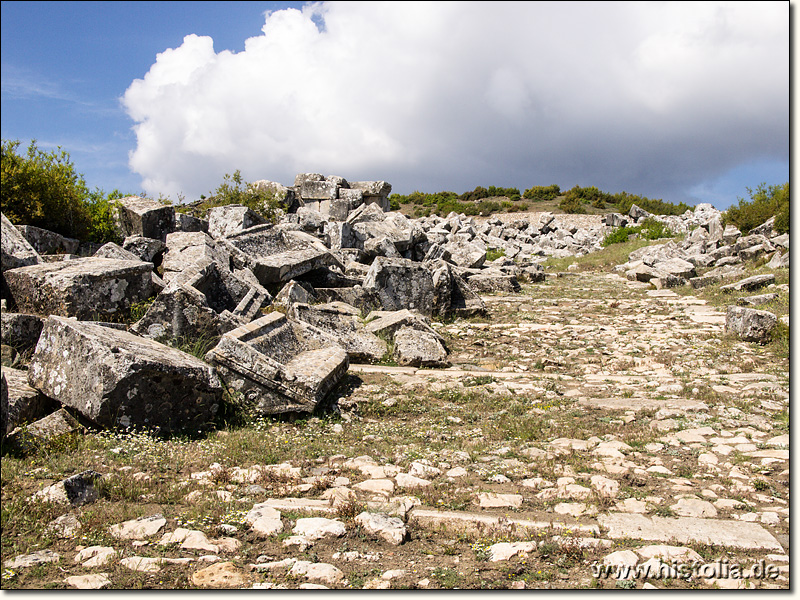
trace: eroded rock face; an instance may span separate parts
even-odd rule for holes
[[[199,430],[211,421],[221,399],[222,389],[219,380],[209,365],[183,352],[126,332],[51,315],[46,322],[29,369],[29,382],[48,396],[78,411],[87,418],[100,425],[112,427],[142,426],[157,427],[164,431]]]
[[[310,412],[318,405],[346,374],[349,364],[346,351],[325,332],[302,322],[290,320],[280,313],[272,313],[223,335],[216,347],[206,355],[206,360],[215,366],[219,375],[228,386],[243,396],[243,401],[265,414],[275,414],[287,412]]]
[[[33,265],[6,271],[4,275],[12,295],[20,311],[48,315],[58,315],[90,320],[102,316],[113,316],[126,311],[132,304],[145,300],[151,296],[153,287],[152,263],[92,257],[58,262]]]

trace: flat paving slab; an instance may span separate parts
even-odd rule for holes
[[[674,518],[652,517],[631,513],[611,513],[598,516],[598,524],[608,529],[607,537],[614,539],[629,538],[651,541],[674,542],[680,544],[699,543],[744,549],[784,551],[784,549],[775,537],[758,524],[748,522],[688,517]]]

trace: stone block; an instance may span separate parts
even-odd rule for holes
[[[148,299],[153,291],[152,263],[89,257],[60,262],[34,265],[10,270],[4,274],[11,293],[20,311],[46,315],[54,314],[87,320],[103,316],[119,315],[129,309],[132,304]]]
[[[124,238],[136,234],[164,241],[169,233],[173,232],[175,228],[175,211],[173,206],[163,205],[158,202],[136,196],[130,196],[117,200],[116,223],[120,233]]]
[[[725,327],[726,332],[732,333],[745,341],[764,344],[770,341],[772,331],[777,323],[777,316],[770,312],[736,306],[731,305],[727,308]]]
[[[196,431],[207,426],[213,418],[222,396],[222,387],[211,366],[188,354],[126,332],[51,315],[46,322],[29,368],[29,383],[50,397],[78,411],[85,417],[101,426],[116,427],[140,426],[158,428],[162,431]]]
[[[206,360],[216,366],[218,374],[229,387],[243,396],[243,402],[254,407],[265,415],[289,412],[311,412],[343,378],[349,365],[346,351],[325,332],[306,323],[290,320],[280,313],[272,313],[223,335],[219,343],[206,356]]]
[[[77,254],[79,249],[80,244],[79,240],[72,238],[68,238],[52,231],[29,225],[17,225],[16,227],[24,237],[39,254]]]

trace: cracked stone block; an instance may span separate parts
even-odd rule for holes
[[[334,302],[329,304],[313,305],[301,303],[292,304],[288,315],[296,320],[305,322],[326,332],[336,339],[347,351],[349,359],[355,362],[379,362],[387,351],[387,343],[374,334],[366,330],[360,319],[360,311],[356,308],[340,302]]]
[[[272,313],[223,335],[218,344],[206,356],[206,360],[215,366],[219,375],[228,386],[243,396],[243,401],[266,415],[288,412],[311,412],[318,405],[346,374],[349,364],[346,351],[327,333],[303,322],[290,320],[280,313]]]
[[[313,270],[331,265],[339,266],[343,271],[343,267],[323,243],[312,235],[299,231],[286,231],[271,225],[264,225],[251,228],[241,233],[226,238],[223,243],[230,251],[236,265],[249,267],[262,285],[268,288],[272,284],[285,283]]]
[[[123,313],[133,304],[150,298],[153,288],[152,263],[90,257],[54,263],[38,264],[6,271],[4,275],[9,288],[20,311],[48,315],[52,314],[90,320],[102,316],[111,316]]]
[[[222,238],[239,233],[251,227],[266,224],[266,220],[260,215],[248,207],[241,205],[234,204],[230,205],[210,208],[207,214],[209,224],[208,233],[214,238]]]
[[[29,382],[48,396],[78,411],[88,419],[102,426],[134,426],[157,427],[166,432],[203,429],[213,418],[222,396],[222,387],[211,366],[184,352],[126,332],[51,315],[47,320],[29,368]]]

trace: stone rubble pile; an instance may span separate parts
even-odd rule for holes
[[[206,221],[176,211],[174,207],[138,197],[123,198],[118,203],[117,224],[123,244],[85,245],[32,226],[15,226],[2,216],[3,340],[21,351],[33,352],[27,382],[8,376],[9,403],[3,413],[9,432],[24,419],[46,416],[33,407],[66,405],[94,424],[105,426],[145,425],[170,431],[180,426],[199,428],[210,422],[222,399],[223,383],[264,414],[313,410],[343,378],[351,361],[378,363],[387,356],[402,366],[449,366],[445,342],[430,326],[429,318],[482,315],[487,310],[479,293],[520,291],[519,280],[542,281],[542,257],[580,255],[596,250],[614,228],[652,216],[634,205],[627,217],[615,213],[582,229],[549,213],[505,223],[497,216],[483,222],[458,214],[413,219],[388,210],[391,185],[383,181],[349,182],[342,177],[308,173],[298,175],[292,188],[264,180],[253,184],[278,196],[287,212],[278,224],[270,224],[246,206],[232,205],[208,209]],[[719,211],[706,204],[679,217],[655,217],[676,231],[692,230],[681,245],[671,242],[634,252],[622,268],[630,278],[666,287],[689,281],[695,288],[731,275],[740,262],[774,251],[773,263],[788,267],[788,235],[776,236],[768,222],[746,237],[729,227],[722,230]],[[217,342],[202,361],[163,343],[204,339]],[[731,327],[746,330],[748,339],[757,339],[767,327],[742,324],[756,310],[736,307]],[[137,312],[142,316],[130,327],[109,322]],[[696,266],[719,268],[698,278]]]

